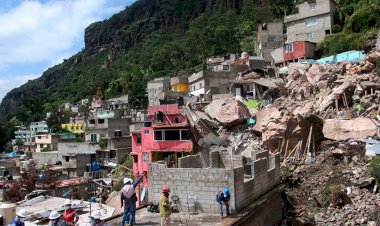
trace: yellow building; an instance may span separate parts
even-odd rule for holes
[[[84,133],[83,124],[62,124],[61,127],[63,129],[65,129],[72,133],[74,133],[79,134]]]
[[[188,84],[188,78],[186,77],[175,77],[171,78],[171,83],[172,91],[174,92],[187,93],[189,91]]]

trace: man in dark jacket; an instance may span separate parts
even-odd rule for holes
[[[135,220],[135,216],[137,197],[135,191],[135,189],[142,179],[145,174],[145,172],[143,175],[138,178],[134,183],[133,180],[129,178],[124,178],[123,183],[124,181],[124,186],[121,190],[121,207],[125,206],[124,207],[124,212],[123,214],[121,226],[124,226],[126,220],[130,223],[130,226],[133,226]]]
[[[230,192],[228,188],[224,188],[224,190],[217,193],[216,200],[218,203],[219,211],[220,209],[221,218],[223,218],[223,203],[226,207],[227,217],[230,214],[229,209]]]

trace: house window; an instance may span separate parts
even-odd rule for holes
[[[43,148],[45,146],[42,144],[40,144],[40,148]]]
[[[138,156],[134,155],[133,154],[133,159],[134,163],[137,163],[138,161]]]
[[[90,119],[92,120],[89,120],[89,124],[95,124],[95,120],[94,119]]]
[[[155,141],[159,141],[164,140],[164,136],[163,138],[164,134],[163,136],[163,131],[154,131],[154,139]]]
[[[69,162],[69,156],[65,156],[65,162]]]
[[[116,158],[116,151],[115,150],[111,150],[110,153],[110,158],[112,159]]]
[[[117,137],[122,137],[122,131],[120,130],[115,130],[114,132],[114,136]]]
[[[143,162],[148,162],[149,160],[149,153],[147,152],[143,152],[142,154],[142,158]]]
[[[315,17],[311,18],[307,18],[305,21],[306,26],[313,26],[317,24],[317,21]]]
[[[136,143],[139,144],[141,144],[141,135],[137,135],[136,139]]]
[[[331,31],[329,30],[325,30],[325,35],[327,35],[331,34]]]
[[[313,33],[311,32],[307,33],[306,34],[307,39],[312,39],[313,37]]]
[[[149,130],[144,130],[144,134],[149,134]]]
[[[164,135],[165,140],[180,140],[180,131],[178,130],[166,130],[165,133],[165,137]]]
[[[97,141],[97,134],[91,134],[90,137],[91,135],[90,140],[92,143],[96,143]]]
[[[98,123],[100,124],[104,124],[105,120],[103,119],[98,119]]]
[[[42,137],[40,136],[38,136],[37,139],[42,139]]]
[[[293,43],[289,43],[291,44],[285,44],[285,51],[286,53],[293,52]]]
[[[188,130],[181,130],[181,140],[190,140],[190,131]]]
[[[195,84],[193,87],[193,91],[195,91],[196,87],[195,89]]]
[[[203,85],[202,83],[199,83],[199,87],[200,89],[204,86]]]

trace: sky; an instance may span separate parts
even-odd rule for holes
[[[20,86],[29,80],[38,78],[47,69],[62,62],[77,52],[84,48],[84,29],[91,23],[105,19],[122,10],[128,5],[134,2],[134,0],[0,0],[0,101],[12,89]]]

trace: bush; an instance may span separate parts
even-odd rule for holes
[[[376,182],[379,186],[380,184],[380,157],[378,156],[377,156],[373,158],[370,163],[369,170],[370,170],[370,174],[376,179]]]
[[[332,27],[332,32],[333,34],[341,32],[343,30],[342,26],[338,24],[334,24]]]
[[[105,149],[108,145],[108,139],[105,138],[101,138],[99,142],[99,144],[100,148]]]
[[[114,183],[113,188],[112,186],[112,191],[120,191],[123,187],[123,180],[122,179]]]
[[[358,33],[359,32],[363,32],[376,28],[380,27],[380,8],[378,7],[374,7],[369,5],[358,10],[351,16],[345,28],[349,31]]]
[[[45,147],[41,149],[41,152],[48,152],[52,151],[52,149],[48,147]]]
[[[374,29],[368,31],[364,33],[348,33],[342,32],[330,35],[325,37],[323,41],[317,45],[317,57],[322,57],[334,55],[344,52],[352,50],[364,50],[366,41],[371,38],[375,37],[378,30]]]

